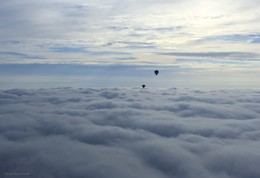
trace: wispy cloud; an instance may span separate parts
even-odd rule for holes
[[[90,64],[101,65],[105,64],[136,65],[158,65],[173,66],[176,59],[180,57],[185,58],[201,58],[219,61],[227,60],[248,61],[244,65],[259,67],[259,64],[252,62],[259,60],[259,22],[260,2],[253,0],[238,0],[235,5],[231,0],[210,1],[204,0],[165,1],[146,0],[140,1],[136,0],[126,1],[111,0],[107,1],[81,0],[70,1],[52,0],[27,1],[22,3],[18,0],[9,1],[2,0],[0,10],[0,45],[2,53],[0,53],[0,63],[17,63]],[[208,65],[206,59],[204,63],[197,64],[194,68],[204,68]],[[229,65],[231,71],[238,70],[238,66]],[[221,66],[210,66],[209,70],[215,69],[220,70]],[[135,58],[135,60],[117,60],[121,58],[126,59]],[[192,67],[193,63],[189,63],[187,67]],[[180,66],[186,69],[187,66]]]
[[[50,48],[51,51],[63,53],[84,53],[88,52],[85,48],[81,47],[54,47]]]
[[[259,43],[260,39],[260,34],[258,33],[254,33],[256,34],[238,34],[222,35],[212,36],[206,37],[200,40],[197,40],[197,42],[215,41],[221,41],[238,42],[255,43]]]
[[[16,52],[1,52],[0,50],[0,54],[3,59],[5,55],[6,56],[8,56],[11,57],[9,56],[13,57],[17,57],[19,59],[45,59],[45,57],[37,56],[35,56],[28,54]],[[7,58],[8,61],[8,57]]]
[[[65,53],[85,53],[91,55],[98,55],[96,56],[101,55],[101,56],[104,55],[127,55],[132,54],[128,52],[112,51],[92,51],[85,49],[87,48],[81,47],[53,47],[49,49],[54,52]]]
[[[260,56],[258,53],[242,52],[194,52],[165,52],[163,53],[158,53],[156,54],[163,55],[167,55],[181,57],[198,57],[220,59],[226,58],[240,60],[251,59],[255,59],[260,60]]]

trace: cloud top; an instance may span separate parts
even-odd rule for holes
[[[215,90],[210,91],[183,89],[160,89],[94,88],[82,89],[64,88],[48,89],[26,90],[19,89],[5,90],[0,91],[0,172],[3,177],[16,173],[26,173],[36,177],[58,177],[73,178],[94,177],[101,178],[120,177],[133,178],[140,177],[168,178],[172,177],[181,178],[238,178],[259,177],[260,173],[258,167],[260,160],[259,148],[260,144],[259,135],[260,119],[260,92],[255,90]]]

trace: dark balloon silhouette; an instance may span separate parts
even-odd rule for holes
[[[143,83],[142,87],[145,88],[145,85]]]
[[[154,71],[155,75],[158,75],[160,73],[158,72],[160,71],[156,70]]]

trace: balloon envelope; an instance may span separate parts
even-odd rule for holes
[[[145,85],[143,83],[142,87],[145,88]]]
[[[160,71],[156,70],[153,72],[157,75],[160,73],[158,72]]]

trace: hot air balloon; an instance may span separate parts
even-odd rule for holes
[[[160,73],[158,72],[160,71],[156,70],[154,71],[155,75],[158,75]]]
[[[145,85],[143,83],[142,87],[145,88]]]

